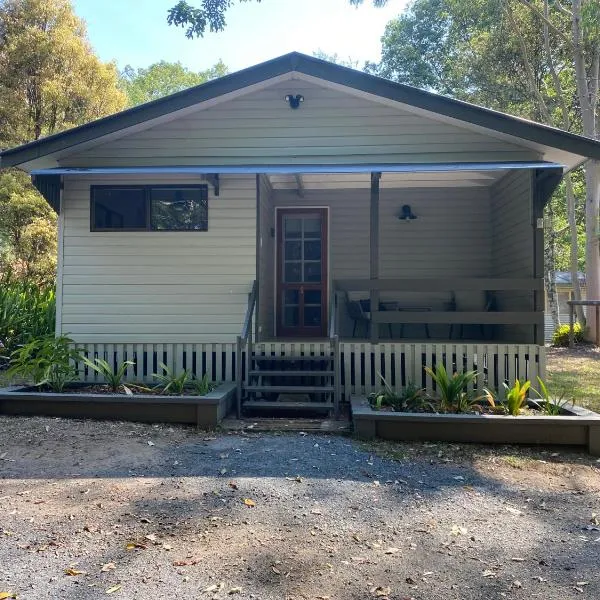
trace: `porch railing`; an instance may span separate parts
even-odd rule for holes
[[[257,281],[255,280],[249,295],[247,308],[240,336],[236,338],[236,407],[237,417],[241,418],[242,391],[244,379],[244,375],[248,377],[251,363],[253,322],[255,315],[257,288]],[[244,374],[243,361],[244,355],[246,360],[246,367]]]
[[[530,292],[536,296],[543,293],[543,280],[538,278],[466,278],[436,279],[407,278],[403,279],[355,279],[335,280],[334,285],[335,289],[342,292],[368,292],[371,299],[371,308],[380,307],[379,298],[381,292],[395,292],[399,294],[418,292],[428,293],[443,292],[453,293],[458,292]],[[371,328],[371,342],[378,343],[378,325],[408,324],[487,325],[531,325],[536,327],[536,340],[543,335],[543,314],[542,310],[518,311],[503,311],[496,307],[492,310],[467,311],[459,310],[434,310],[432,306],[423,311],[403,310],[400,305],[398,310],[371,310],[370,315],[371,323],[376,326]],[[539,306],[539,302],[534,302],[534,306]],[[378,300],[373,303],[373,296]]]
[[[338,307],[338,295],[334,287],[332,287],[329,300],[329,337],[331,346],[333,361],[333,369],[334,375],[333,379],[334,389],[334,415],[336,419],[339,418],[340,404],[342,395],[341,380],[341,361],[340,344],[338,332],[338,322],[337,320],[339,312]]]

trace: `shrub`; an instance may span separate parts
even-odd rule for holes
[[[503,384],[506,390],[506,396],[504,401],[508,414],[514,416],[518,416],[523,408],[526,406],[527,400],[527,393],[531,385],[530,381],[526,381],[522,383],[517,379],[512,386],[509,387],[505,382]]]
[[[385,406],[392,407],[395,412],[433,412],[434,408],[425,395],[425,391],[417,386],[412,382],[408,382],[406,386],[401,393],[396,393],[381,374],[378,374],[384,386],[382,390],[373,393],[369,395],[368,399],[371,405],[374,409],[379,410]]]
[[[19,347],[32,341],[52,336],[55,330],[55,293],[53,288],[49,286],[41,286],[26,279],[18,279],[9,272],[0,276],[0,368]]]
[[[535,401],[538,406],[546,416],[557,416],[562,414],[566,405],[571,404],[575,404],[575,399],[567,395],[566,390],[564,390],[559,396],[553,396],[546,385],[541,378],[538,378],[540,389],[535,391],[532,387],[532,391],[540,398],[541,402]]]
[[[172,393],[179,395],[183,394],[185,388],[187,383],[190,378],[190,373],[186,370],[182,371],[179,375],[175,375],[175,372],[170,369],[167,365],[161,362],[160,367],[163,372],[153,374],[153,377],[161,383],[157,387],[161,388],[163,393],[167,394]]]
[[[8,374],[10,378],[19,377],[32,381],[36,386],[46,386],[55,392],[62,392],[66,384],[78,380],[78,375],[75,363],[81,359],[81,353],[72,347],[72,340],[66,336],[54,337],[53,335],[33,340],[14,351],[11,357]]]
[[[215,389],[217,384],[210,381],[207,372],[200,378],[194,378],[191,383],[192,386],[195,392],[198,396],[203,396],[207,394]]]
[[[447,412],[454,412],[461,413],[468,412],[474,409],[482,399],[488,398],[486,395],[480,396],[476,396],[472,390],[472,386],[478,374],[476,371],[456,372],[450,377],[441,363],[436,366],[435,371],[429,367],[425,367],[426,373],[432,378],[436,385],[441,410]]]
[[[552,338],[552,345],[559,347],[569,347],[569,341],[570,325],[566,324],[564,325],[560,325],[554,332]],[[584,341],[584,331],[580,323],[574,323],[574,343],[580,343]]]

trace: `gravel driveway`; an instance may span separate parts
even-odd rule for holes
[[[146,600],[167,599],[381,599],[456,600],[517,598],[547,600],[600,597],[600,463],[587,456],[562,450],[546,451],[428,444],[361,444],[349,438],[298,433],[274,434],[207,434],[177,427],[35,418],[0,418],[0,592],[17,593],[19,600],[121,598]]]

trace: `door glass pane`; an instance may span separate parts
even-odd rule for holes
[[[300,260],[302,257],[302,241],[285,241],[285,260]]]
[[[321,217],[305,217],[304,220],[304,238],[321,238]]]
[[[299,307],[285,307],[284,312],[284,326],[289,327],[295,327],[299,326]]]
[[[321,322],[321,307],[313,306],[304,306],[304,326],[320,326]]]
[[[306,290],[304,294],[304,305],[321,305],[321,290]]]
[[[284,295],[284,304],[289,305],[299,305],[299,290],[285,290]]]
[[[321,260],[321,241],[319,240],[304,241],[304,260]]]
[[[285,265],[284,281],[288,283],[301,282],[301,262],[287,262]]]
[[[321,281],[321,261],[317,261],[313,262],[304,262],[304,281],[313,283]]]
[[[285,225],[285,238],[288,239],[297,238],[301,238],[302,234],[302,220],[299,218],[284,217]]]

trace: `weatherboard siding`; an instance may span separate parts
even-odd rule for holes
[[[77,153],[62,155],[60,166],[117,166],[326,164],[398,163],[538,160],[540,156],[536,152],[490,135],[485,135],[413,113],[407,110],[304,81],[292,80],[274,83],[270,86],[208,108],[202,109]],[[305,100],[297,110],[292,110],[283,98],[288,94],[302,94]]]
[[[209,223],[207,232],[90,232],[90,184],[184,184],[199,183],[199,179],[179,176],[143,178],[110,176],[112,178],[65,178],[64,201],[61,331],[70,334],[76,342],[87,343],[151,342],[155,343],[188,342],[233,342],[240,332],[256,267],[256,180],[254,176],[229,176],[221,178],[220,196],[215,198],[213,188],[209,185]]]
[[[492,255],[492,276],[503,278],[530,278],[534,276],[534,230],[532,220],[533,176],[531,171],[511,171],[492,187],[491,215],[492,231],[491,241]],[[507,311],[533,311],[534,303],[533,292],[502,292],[497,294],[499,309]],[[532,342],[533,326],[506,326],[499,326],[502,337],[513,342]]]

